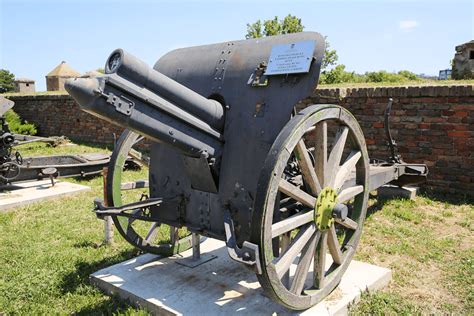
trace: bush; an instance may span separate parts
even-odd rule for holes
[[[336,67],[328,71],[323,71],[321,74],[320,82],[326,84],[333,84],[351,82],[364,82],[364,77],[354,72],[349,72],[345,71],[345,65],[337,65]]]
[[[35,125],[27,122],[25,120],[24,124],[17,113],[16,113],[11,109],[5,113],[4,117],[6,121],[9,125],[9,128],[12,133],[27,135],[34,135],[37,133],[37,129]]]
[[[412,72],[405,70],[400,71],[397,73],[391,73],[383,70],[379,71],[371,72],[367,72],[363,75],[352,72],[347,72],[345,69],[345,65],[341,64],[332,69],[328,71],[322,71],[320,78],[320,83],[323,84],[354,83],[379,83],[383,82],[392,83],[401,83],[411,81],[419,81],[422,79]]]
[[[399,71],[398,74],[399,75],[409,80],[414,80],[412,81],[420,80],[420,78],[414,73],[407,70],[401,70],[403,71]]]
[[[411,72],[404,70],[397,73],[392,73],[382,70],[381,71],[371,72],[366,72],[365,74],[366,78],[367,78],[365,82],[399,82],[412,81],[416,81],[420,80],[418,76],[415,74]]]

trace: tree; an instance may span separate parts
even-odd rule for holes
[[[354,73],[356,72],[347,72],[345,69],[345,65],[341,64],[328,71],[323,72],[320,77],[320,83],[329,84],[335,84],[349,82],[357,82],[358,80],[361,76],[356,74]]]
[[[297,33],[303,31],[304,27],[301,22],[297,17],[290,14],[280,21],[276,15],[274,19],[263,21],[263,30],[262,27],[262,21],[258,19],[255,23],[247,24],[247,32],[246,39],[255,38],[260,38],[266,36],[270,36],[282,34]]]
[[[5,69],[0,69],[0,93],[4,93],[14,91],[15,89],[14,80],[15,76],[7,70]]]
[[[301,20],[295,16],[288,14],[283,20],[279,20],[277,16],[273,19],[263,21],[259,20],[251,24],[247,24],[247,30],[246,39],[255,38],[260,38],[266,36],[270,36],[282,34],[297,33],[303,31],[304,27]],[[322,70],[326,69],[330,66],[336,65],[338,58],[336,50],[329,50],[330,45],[325,36],[326,48],[322,63]]]
[[[322,61],[321,70],[324,71],[330,66],[334,66],[336,65],[338,60],[338,56],[336,50],[330,50],[330,44],[328,40],[327,41],[327,36],[325,36],[325,54]]]

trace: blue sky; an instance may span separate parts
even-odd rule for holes
[[[246,24],[261,19],[269,19],[275,16],[283,17],[291,13],[301,18],[306,30],[317,31],[328,37],[332,47],[338,51],[339,62],[346,65],[347,69],[361,72],[384,69],[390,71],[406,69],[418,73],[437,74],[439,70],[449,68],[449,60],[453,58],[455,45],[474,39],[474,0],[468,1],[308,1],[241,1],[126,1],[86,0],[44,1],[0,0],[0,68],[6,68],[19,77],[27,77],[36,80],[37,91],[45,90],[45,75],[64,59],[75,69],[82,72],[102,67],[110,52],[117,47],[123,48],[152,65],[161,55],[175,48],[212,43],[230,40],[243,39],[246,33]]]

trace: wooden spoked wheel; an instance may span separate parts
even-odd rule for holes
[[[129,130],[125,130],[118,140],[113,151],[109,165],[106,181],[106,201],[108,206],[120,206],[127,203],[135,202],[148,194],[149,190],[147,186],[143,187],[148,171],[147,159],[143,156],[134,148],[144,139],[141,135]],[[119,216],[111,216],[118,231],[129,243],[145,252],[153,253],[163,255],[169,255],[173,254],[172,246],[176,244],[179,237],[177,228],[162,224],[152,220],[141,220]],[[125,172],[124,169],[131,157],[142,166],[142,172],[136,171]],[[147,216],[142,210],[131,211],[134,215]],[[169,237],[171,245],[163,242],[164,236]]]
[[[266,160],[260,176],[254,208],[254,214],[252,228],[252,241],[259,245],[262,274],[258,275],[260,283],[269,296],[286,307],[297,310],[309,308],[322,300],[338,285],[354,254],[359,241],[366,213],[369,190],[368,182],[369,168],[367,149],[361,128],[350,112],[336,105],[313,105],[305,109],[292,118],[280,133],[273,145]]]

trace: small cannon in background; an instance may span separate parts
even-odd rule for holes
[[[24,159],[19,151],[14,151],[16,146],[34,142],[42,142],[53,144],[61,138],[49,138],[25,135],[12,134],[9,127],[4,117],[5,113],[14,106],[14,102],[5,98],[0,95],[0,189],[14,189],[13,183],[44,179],[50,178],[53,186],[54,184],[54,178],[63,177],[81,177],[100,174],[105,166],[109,164],[110,158],[109,154],[98,153],[75,155],[62,155],[31,157],[26,157]]]
[[[107,181],[106,205],[96,200],[96,215],[112,217],[118,230],[131,244],[147,252],[160,253],[161,248],[155,239],[161,224],[186,228],[193,233],[226,241],[229,254],[233,259],[253,268],[262,287],[271,298],[290,309],[305,309],[319,302],[336,287],[352,259],[359,241],[366,213],[369,192],[387,183],[407,184],[423,182],[427,173],[426,166],[405,164],[400,159],[370,164],[363,133],[357,121],[346,109],[336,105],[312,105],[299,112],[294,108],[297,103],[311,94],[317,86],[324,49],[324,39],[319,33],[306,32],[279,36],[179,49],[164,55],[152,68],[121,49],[114,51],[106,61],[104,77],[69,79],[64,87],[84,110],[114,124],[127,128],[118,141],[111,159]],[[149,198],[123,205],[122,167],[129,151],[144,136],[152,141],[149,174]],[[149,222],[151,226],[144,232],[134,226],[139,222]],[[199,238],[193,238],[193,247],[198,248]]]

